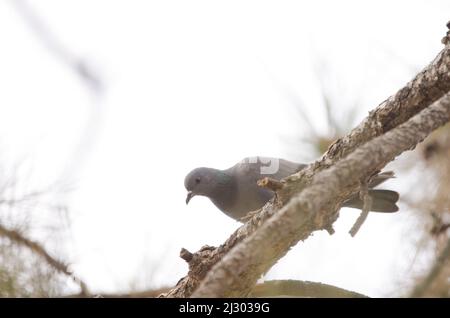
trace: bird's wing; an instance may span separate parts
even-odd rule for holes
[[[228,170],[232,170],[234,175],[239,176],[246,176],[253,180],[257,181],[262,178],[267,177],[278,180],[282,179],[306,167],[308,165],[293,162],[288,160],[275,158],[265,157],[247,157],[242,160],[234,166]]]
[[[279,180],[291,175],[305,168],[308,165],[294,162],[283,159],[279,159],[279,166],[278,173],[274,174],[273,178]]]

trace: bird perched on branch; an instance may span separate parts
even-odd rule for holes
[[[184,185],[188,192],[186,200],[186,205],[195,196],[207,196],[223,213],[236,220],[241,221],[250,212],[260,209],[274,196],[274,192],[269,189],[258,186],[257,181],[267,177],[273,179],[280,180],[301,170],[308,165],[297,163],[282,159],[261,157],[250,157],[242,160],[230,168],[223,170],[203,167],[192,170],[185,178]],[[368,192],[372,199],[371,212],[394,212],[399,211],[396,203],[400,196],[396,191],[377,189],[372,189],[393,176],[393,172],[383,172],[373,178],[368,186]],[[362,209],[363,202],[357,193],[342,205],[347,207]]]

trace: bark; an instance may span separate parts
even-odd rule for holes
[[[232,234],[228,240],[218,248],[206,246],[196,253],[191,253],[188,275],[180,280],[176,287],[161,297],[214,297],[247,296],[258,278],[265,272],[294,245],[300,240],[304,240],[315,230],[325,229],[332,233],[332,224],[336,220],[341,203],[351,195],[358,191],[358,185],[366,182],[386,164],[407,149],[411,149],[434,129],[448,121],[448,110],[449,98],[446,94],[450,89],[450,46],[447,45],[430,64],[402,89],[379,105],[364,121],[343,138],[336,141],[319,160],[297,173],[283,180],[284,185],[277,192],[276,198],[264,206],[258,214]]]

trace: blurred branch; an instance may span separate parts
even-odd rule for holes
[[[89,297],[98,298],[154,298],[161,294],[162,293],[166,292],[170,289],[167,287],[162,287],[164,288],[151,289],[140,291],[124,293],[95,293],[91,295],[81,294],[76,294],[64,296],[66,298],[85,298]]]
[[[162,293],[169,291],[171,289],[168,287],[161,287],[163,288],[158,288],[145,290],[141,291],[134,291],[126,293],[95,293],[91,295],[76,294],[64,296],[66,298],[85,298],[89,297],[98,298],[155,298]]]
[[[271,280],[256,285],[249,295],[249,297],[304,297],[339,298],[367,298],[367,296],[327,284],[306,281],[286,280]],[[170,289],[168,286],[163,288],[152,289],[126,293],[105,293],[93,294],[93,296],[76,294],[64,296],[68,298],[83,298],[87,297],[104,298],[152,298],[157,297],[162,293],[168,292]]]
[[[4,198],[0,199],[0,205],[11,205],[9,206],[20,204],[28,201],[35,200],[35,199],[44,195],[48,193],[54,188],[56,188],[57,184],[53,184],[41,190],[39,190],[31,191],[22,195],[18,198],[10,198],[8,199]],[[13,188],[15,185],[16,180],[13,184],[8,184],[6,188],[4,190],[8,188]],[[4,191],[0,190],[0,194],[4,193],[2,192]]]
[[[268,270],[300,240],[304,240],[315,230],[330,229],[337,216],[341,203],[353,193],[357,193],[359,183],[392,160],[404,151],[413,148],[431,132],[448,121],[450,114],[450,75],[450,46],[446,46],[438,55],[433,62],[397,93],[386,100],[378,107],[359,125],[346,136],[332,144],[322,158],[301,171],[285,179],[285,186],[277,194],[276,199],[266,204],[258,214],[232,234],[228,240],[218,248],[207,246],[192,255],[189,265],[189,273],[170,291],[161,296],[166,297],[215,297],[244,296],[248,295],[258,278]]]
[[[257,284],[248,296],[253,297],[304,297],[327,298],[368,298],[367,296],[351,291],[330,285],[316,282],[291,280],[275,280],[271,281],[267,281],[261,284]]]
[[[85,60],[77,56],[63,45],[39,16],[28,3],[26,0],[11,0],[10,2],[35,34],[48,49],[51,52],[61,61],[74,71],[74,72],[86,85],[92,91],[97,94],[101,93],[103,89],[103,85],[100,78],[88,65]]]
[[[14,242],[28,248],[33,252],[38,255],[42,257],[47,263],[49,265],[58,272],[68,276],[72,278],[79,285],[81,289],[81,294],[85,295],[89,295],[89,293],[86,284],[80,279],[75,276],[69,269],[67,265],[51,256],[46,250],[43,246],[36,242],[23,236],[19,231],[8,229],[0,224],[0,236],[5,237]]]
[[[88,61],[65,46],[41,17],[28,0],[10,0],[11,4],[19,15],[45,47],[59,60],[70,69],[81,80],[82,84],[98,97],[104,92],[104,83],[100,75],[93,68]],[[102,115],[102,105],[95,100],[96,104],[90,109],[91,113],[80,137],[79,143],[76,147],[73,154],[68,162],[61,175],[60,179],[68,179],[75,174],[80,168],[88,154],[95,140],[101,123]]]
[[[321,93],[322,102],[325,109],[326,120],[330,135],[333,136],[340,133],[340,123],[336,120],[335,115],[333,111],[333,104],[332,100],[333,100],[331,92],[325,80],[329,77],[327,75],[331,73],[328,69],[326,61],[321,61],[315,60],[314,67]]]
[[[417,285],[409,297],[415,297],[413,298],[428,296],[432,296],[433,294],[432,287],[436,284],[439,277],[445,266],[450,266],[450,240],[449,238],[445,247],[436,260],[434,264],[428,274],[422,282]],[[449,281],[450,277],[445,277],[442,281],[444,290],[442,292],[446,294],[447,298],[449,296],[450,288],[450,283]],[[436,296],[441,296],[439,295],[433,295]]]

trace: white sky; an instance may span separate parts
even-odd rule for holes
[[[181,246],[195,252],[203,245],[219,245],[240,225],[223,215],[206,198],[196,198],[185,206],[184,175],[197,166],[227,168],[245,156],[264,155],[296,160],[288,140],[302,133],[295,107],[286,95],[289,90],[302,99],[315,126],[325,129],[313,64],[325,60],[330,70],[330,81],[337,81],[336,95],[343,107],[354,98],[361,98],[361,111],[358,120],[410,79],[416,68],[424,67],[440,50],[450,7],[449,1],[226,1],[42,1],[30,2],[59,40],[74,54],[83,58],[99,73],[106,87],[101,97],[94,96],[72,71],[44,46],[8,1],[0,2],[0,141],[2,155],[13,160],[25,156],[33,160],[36,184],[47,184],[68,170],[75,189],[69,196],[72,231],[68,254],[75,270],[94,291],[115,291],[129,287],[130,281],[139,280],[138,287],[170,285],[186,274],[187,266],[178,256]],[[406,212],[393,215],[371,215],[357,236],[353,239],[346,233],[359,213],[354,210],[345,210],[336,225],[336,234],[317,233],[305,242],[299,244],[268,274],[267,278],[301,279],[327,283],[373,296],[395,295],[396,288],[410,276],[413,239],[405,239],[413,217]],[[80,137],[89,133],[80,149]],[[389,187],[399,188],[394,180]]]

